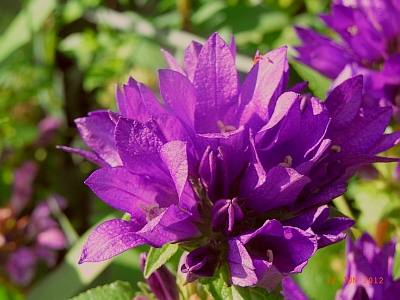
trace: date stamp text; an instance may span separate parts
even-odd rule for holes
[[[342,280],[338,279],[335,277],[327,277],[326,284],[367,284],[382,284],[383,286],[384,281],[384,277],[365,277],[365,276],[361,278],[353,276],[348,277],[344,276]]]

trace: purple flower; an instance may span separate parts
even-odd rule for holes
[[[282,289],[282,294],[285,298],[285,300],[309,300],[309,299],[304,293],[302,290],[292,278],[288,276],[288,277],[283,278],[282,282],[282,286],[283,290]]]
[[[342,240],[345,236],[344,231],[354,224],[348,218],[328,218],[329,210],[326,204],[346,191],[347,182],[360,166],[374,162],[389,162],[398,160],[374,156],[397,143],[400,134],[383,135],[391,114],[391,108],[367,109],[361,105],[362,77],[355,77],[347,80],[332,91],[326,101],[299,95],[305,84],[300,84],[287,91],[288,67],[285,48],[277,49],[263,55],[257,55],[253,65],[244,82],[240,85],[234,62],[236,52],[234,42],[229,46],[215,33],[203,46],[194,42],[186,49],[183,69],[168,52],[163,51],[171,70],[159,70],[159,83],[163,105],[147,87],[131,78],[116,94],[119,113],[98,111],[75,121],[84,140],[93,152],[65,147],[60,148],[83,156],[101,166],[85,182],[104,202],[119,210],[129,213],[130,221],[111,220],[102,224],[91,233],[83,249],[80,263],[108,259],[133,247],[144,244],[159,247],[169,242],[178,243],[184,248],[192,250],[181,268],[189,282],[199,277],[211,277],[218,268],[229,266],[232,284],[243,286],[259,286],[272,291],[284,276],[300,272],[317,249]]]
[[[169,271],[165,265],[163,265],[153,273],[149,277],[146,281],[150,288],[156,299],[175,300],[179,300],[179,293],[178,288],[176,284],[176,280],[172,273]],[[147,253],[144,252],[140,254],[139,260],[143,272],[147,258]],[[141,296],[135,298],[133,299],[139,300]],[[145,299],[148,299],[143,296]]]
[[[12,282],[15,284],[23,286],[27,285],[33,278],[35,274],[37,257],[32,249],[27,248],[23,247],[12,253],[11,254],[7,262],[6,267],[8,273]]]
[[[364,232],[362,236],[353,243],[350,238],[347,238],[346,245],[346,271],[343,284],[342,289],[337,292],[335,299],[340,300],[367,300],[390,299],[397,299],[400,291],[400,279],[394,280],[393,275],[393,265],[396,242],[396,238],[379,248],[375,242],[368,233]],[[282,280],[283,285],[283,289],[282,293],[287,300],[307,300],[309,299],[293,279],[287,277]]]
[[[10,200],[10,206],[16,216],[22,211],[27,203],[31,197],[33,192],[33,182],[36,176],[38,170],[38,166],[32,161],[25,161],[22,166],[14,171],[14,179],[12,189],[12,194]]]
[[[27,161],[20,168],[15,170],[14,175],[14,182],[12,188],[10,201],[8,207],[0,208],[0,260],[6,269],[10,280],[14,284],[24,286],[28,285],[33,278],[36,272],[36,265],[39,260],[44,261],[48,267],[54,267],[57,260],[57,252],[65,248],[66,244],[66,239],[65,235],[59,227],[58,223],[52,218],[52,213],[48,202],[52,201],[61,209],[65,209],[66,201],[61,196],[55,195],[49,196],[46,202],[42,202],[38,204],[30,215],[21,215],[33,192],[33,186],[32,184],[37,172],[37,165],[33,162]]]
[[[400,6],[396,0],[369,1],[350,1],[334,0],[331,8],[331,14],[321,15],[321,19],[333,30],[337,32],[341,40],[337,42],[321,35],[309,29],[296,28],[298,35],[305,45],[296,48],[299,54],[298,60],[322,73],[330,78],[335,79],[335,85],[350,77],[359,74],[364,75],[365,81],[364,89],[365,95],[365,102],[369,105],[393,106],[394,117],[399,122],[399,114],[400,56]]]
[[[346,267],[345,280],[341,291],[338,292],[336,298],[342,300],[353,299],[357,300],[366,299],[372,300],[385,299],[396,299],[400,291],[400,279],[394,280],[393,275],[393,265],[396,243],[396,239],[394,238],[380,248],[368,233],[364,233],[360,238],[353,243],[350,238],[347,239],[346,250],[347,263]],[[368,281],[367,285],[364,281]]]
[[[204,246],[206,247],[201,247],[194,250],[188,254],[184,263],[181,268],[182,273],[186,274],[186,282],[190,283],[198,278],[203,277],[212,277],[216,268],[220,261],[220,251],[210,246]]]

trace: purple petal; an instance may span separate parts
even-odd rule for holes
[[[283,274],[296,273],[301,272],[307,261],[315,252],[317,249],[317,241],[312,239],[312,235],[300,229],[294,227],[284,226],[277,220],[267,220],[262,227],[261,227],[254,232],[242,238],[242,241],[249,253],[254,253],[260,256],[265,260],[272,262],[275,267]],[[272,252],[273,256],[268,258],[268,250]]]
[[[183,211],[176,205],[171,205],[170,207],[158,216],[153,219],[140,230],[137,234],[147,241],[146,243],[154,247],[160,247],[167,243],[180,241],[193,236],[197,234],[198,232],[197,228],[191,223],[191,216]]]
[[[146,212],[143,207],[147,207],[156,202],[161,208],[166,207],[178,201],[176,193],[174,189],[172,181],[168,184],[163,181],[158,177],[154,176],[145,176],[132,174],[125,167],[117,167],[115,168],[103,168],[94,172],[85,182],[99,198],[109,205],[119,210],[130,213],[133,218],[143,225],[146,219]]]
[[[83,248],[79,264],[86,262],[96,262],[109,259],[127,250],[146,243],[144,239],[143,239],[135,233],[141,228],[134,222],[115,219],[104,222],[94,229],[92,233],[89,236]]]
[[[282,47],[267,53],[260,58],[250,71],[243,84],[239,99],[239,104],[238,113],[240,117],[239,125],[250,124],[251,127],[259,126],[262,122],[261,121],[267,121],[270,117],[271,104],[273,104],[272,98],[281,81],[287,61],[286,57],[287,47]]]
[[[309,299],[304,293],[294,280],[290,277],[288,276],[282,279],[282,285],[283,289],[282,294],[284,295],[285,299],[286,300],[309,300]]]
[[[352,58],[345,48],[327,37],[322,36],[309,29],[306,29],[295,27],[297,34],[303,42],[305,46],[295,47],[295,48],[299,53],[299,57],[295,59],[320,72],[326,76],[333,79],[336,78],[346,65],[351,62]]]
[[[389,57],[384,63],[383,69],[382,73],[385,78],[385,83],[390,84],[399,85],[400,81],[400,53],[396,54],[394,54]]]
[[[193,83],[196,90],[197,100],[195,114],[195,124],[196,132],[200,133],[219,132],[218,121],[222,121],[226,125],[232,125],[232,120],[228,120],[227,110],[233,106],[237,102],[238,86],[238,82],[237,73],[233,57],[229,48],[221,38],[217,34],[213,34],[208,40],[199,54],[197,67],[195,73]]]
[[[147,109],[144,102],[143,97],[141,93],[140,87],[138,82],[132,78],[130,78],[127,84],[122,86],[124,93],[121,92],[117,86],[117,92],[116,94],[118,107],[121,115],[127,118],[134,119],[141,122],[145,122],[150,116],[150,114]]]
[[[258,183],[258,186],[246,196],[246,206],[250,206],[257,211],[264,212],[279,207],[293,204],[296,200],[303,187],[311,180],[308,177],[300,174],[293,169],[280,166],[276,166],[268,171],[265,176],[265,179]]]
[[[37,241],[40,245],[53,249],[60,250],[65,248],[66,242],[66,238],[63,232],[58,228],[50,228],[45,231],[41,232],[37,237]]]
[[[33,278],[35,274],[35,266],[37,259],[36,255],[32,249],[26,247],[18,248],[15,252],[12,252],[7,262],[5,267],[12,282],[16,284],[21,286],[25,286],[29,284],[29,283]]]
[[[91,162],[99,166],[104,167],[108,167],[109,165],[108,163],[101,158],[98,154],[85,150],[78,149],[72,148],[65,146],[56,146],[56,148],[70,153],[78,155]]]
[[[12,208],[15,215],[18,216],[19,214],[24,208],[28,201],[29,201],[33,191],[33,182],[35,178],[38,171],[38,166],[35,162],[31,161],[25,161],[22,166],[14,171],[14,180],[11,193],[10,205]]]
[[[184,65],[187,73],[188,79],[192,82],[193,82],[194,76],[198,61],[198,57],[200,53],[203,46],[199,43],[193,41],[187,48],[184,54]]]
[[[394,133],[382,135],[375,145],[370,149],[369,148],[368,154],[369,154],[373,155],[378,154],[391,148],[398,144],[400,141],[400,132],[394,132]]]
[[[174,276],[168,269],[165,265],[163,265],[158,269],[145,280],[149,286],[151,291],[157,299],[174,300],[179,300],[179,293],[178,288],[176,284],[176,280]],[[143,273],[147,259],[147,253],[143,251],[140,255],[139,259],[142,271]],[[133,300],[137,300],[136,296]]]
[[[161,149],[162,143],[156,135],[151,130],[141,123],[130,119],[120,118],[117,124],[115,132],[116,145],[123,164],[131,173],[143,175],[156,176],[163,179],[168,183],[168,172],[160,158],[158,153]]]
[[[250,256],[241,241],[237,239],[232,239],[228,241],[229,245],[228,260],[230,269],[232,284],[243,287],[256,285],[258,279],[255,273],[253,264]]]
[[[191,82],[183,75],[177,72],[169,70],[159,70],[160,93],[167,106],[173,111],[175,115],[192,128],[194,129],[194,118],[196,102],[196,92]]]
[[[392,109],[388,107],[378,107],[374,108],[364,108],[362,113],[358,114],[349,127],[339,132],[336,132],[332,143],[341,147],[341,151],[346,152],[350,152],[367,153],[378,141],[380,139],[390,120],[392,115]]]
[[[220,262],[220,251],[216,250],[209,246],[204,246],[194,250],[188,254],[184,263],[181,268],[181,272],[186,274],[186,282],[190,283],[200,277],[212,277],[216,269]]]
[[[193,208],[197,205],[198,201],[190,184],[188,177],[188,164],[186,150],[186,143],[181,141],[173,141],[164,145],[161,149],[160,155],[167,167],[174,182],[176,190],[178,195],[179,201],[179,206],[189,212],[192,212]]]
[[[185,72],[173,56],[167,51],[163,49],[161,49],[161,51],[170,69],[179,73],[185,76],[186,76]]]
[[[363,81],[362,76],[356,76],[345,81],[334,89],[329,95],[324,103],[330,113],[332,120],[331,124],[335,130],[341,130],[349,126],[358,113],[361,102],[362,91]]]

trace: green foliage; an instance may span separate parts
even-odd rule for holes
[[[112,259],[101,262],[93,263],[86,263],[78,266],[78,263],[84,243],[85,243],[89,235],[97,225],[105,221],[117,217],[114,215],[110,215],[91,228],[81,237],[69,251],[65,257],[61,265],[36,284],[30,291],[25,300],[39,300],[43,299],[43,295],[47,295],[48,299],[59,299],[57,300],[67,299],[75,295],[102,273],[107,266],[112,262]]]
[[[14,288],[10,287],[5,287],[7,286],[0,285],[0,299],[5,300],[22,300],[24,299],[23,295]]]
[[[149,252],[148,255],[144,271],[144,277],[147,278],[155,271],[169,260],[178,250],[178,244],[166,244],[161,248],[155,248],[151,247]]]
[[[56,6],[57,2],[54,0],[35,0],[29,2],[25,9],[22,10],[7,29],[5,33],[0,36],[0,43],[2,46],[0,50],[0,62],[1,62],[17,49],[28,42],[32,39],[32,35],[36,33]]]
[[[295,61],[291,61],[290,64],[297,72],[304,81],[308,81],[310,90],[312,91],[314,96],[320,99],[326,99],[326,94],[332,81],[309,67]]]
[[[273,292],[269,292],[265,289],[258,287],[247,287],[245,288],[232,285],[228,286],[226,282],[223,280],[220,271],[211,278],[204,278],[200,279],[200,281],[207,291],[213,296],[215,300],[275,300],[279,300],[284,299],[281,293],[281,287],[277,287]]]
[[[79,295],[79,296],[73,298],[70,300],[111,300],[109,299],[118,300],[131,300],[136,295],[129,283],[120,281],[115,282],[105,286],[97,287]]]
[[[344,274],[345,262],[345,243],[343,240],[342,242],[320,249],[314,255],[309,261],[307,265],[300,274],[294,275],[293,278],[297,281],[308,297],[317,300],[321,299],[321,291],[324,291],[324,299],[333,299],[337,290],[341,288]]]
[[[375,234],[376,224],[384,219],[384,218],[389,217],[396,226],[398,226],[398,213],[400,209],[399,197],[400,191],[396,188],[391,187],[385,179],[381,179],[381,180],[367,181],[360,180],[350,185],[348,193],[349,196],[354,199],[354,205],[360,212],[357,222],[357,225],[360,229],[368,231],[373,235]]]

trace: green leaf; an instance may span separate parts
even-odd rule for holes
[[[335,297],[336,291],[342,287],[342,282],[344,274],[345,264],[345,241],[340,242],[318,250],[309,260],[308,263],[303,270],[301,274],[297,274],[292,276],[310,299],[334,299]],[[320,292],[323,291],[323,296]]]
[[[29,2],[26,8],[22,9],[4,33],[0,37],[0,45],[3,45],[0,49],[0,62],[6,58],[17,49],[31,40],[33,33],[37,32],[41,26],[42,26],[49,15],[54,9],[56,7],[57,1],[53,0],[35,0]]]
[[[166,244],[161,248],[150,248],[150,250],[147,259],[144,272],[144,277],[147,278],[155,271],[169,260],[178,250],[179,249],[178,244]]]
[[[241,287],[232,285],[230,286],[227,285],[218,273],[218,274],[211,278],[203,278],[199,280],[203,285],[207,292],[211,294],[215,300],[275,300],[282,300],[285,298],[281,294],[281,288],[279,287],[273,291],[269,292],[265,289],[258,287]]]
[[[132,300],[135,295],[135,292],[129,283],[120,281],[115,282],[104,286],[94,288],[87,291],[70,300],[110,300],[108,299],[117,300]]]
[[[398,201],[398,197],[390,188],[385,185],[386,181],[359,181],[351,185],[349,189],[354,196],[355,204],[356,206],[361,212],[357,222],[358,228],[369,231],[370,233],[374,232],[377,223],[387,216],[391,217],[399,207]]]
[[[327,92],[331,84],[331,80],[318,72],[309,67],[302,64],[294,61],[290,61],[291,66],[293,67],[303,80],[308,81],[310,90],[313,92],[314,96],[324,101]]]

